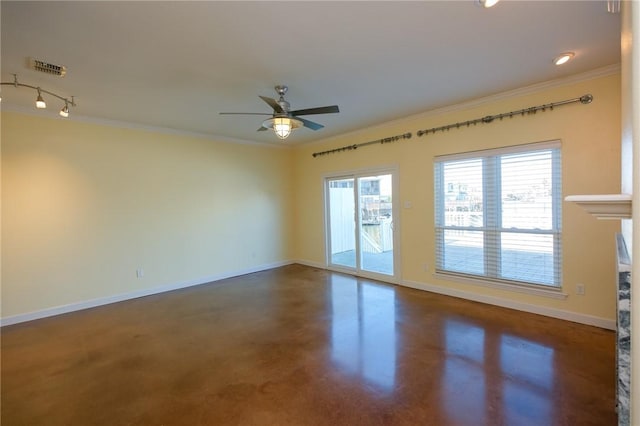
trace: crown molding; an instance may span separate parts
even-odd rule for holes
[[[522,87],[474,99],[433,109],[398,119],[387,121],[364,128],[314,141],[284,144],[280,143],[260,142],[233,138],[217,135],[123,121],[73,114],[63,120],[75,121],[112,127],[146,131],[181,136],[201,138],[217,142],[283,149],[288,149],[321,145],[347,137],[356,138],[363,134],[383,128],[411,121],[424,119],[444,114],[476,107],[486,104],[539,92],[545,90],[564,86],[620,73],[622,64],[618,63],[585,72]],[[41,117],[52,118],[59,118],[57,112],[37,111],[31,108],[5,104],[0,107],[2,111],[14,112]]]
[[[401,124],[407,122],[420,120],[453,112],[470,109],[476,107],[486,104],[540,92],[546,90],[565,86],[621,73],[621,64],[618,63],[585,72],[543,82],[537,83],[519,88],[510,90],[433,109],[401,118],[384,122],[362,129],[360,129],[312,142],[296,144],[294,147],[307,147],[317,145],[323,145],[329,142],[342,139],[346,137],[355,139],[363,133],[382,128]]]
[[[434,116],[455,111],[468,109],[490,103],[536,93],[546,90],[565,86],[620,73],[621,69],[620,63],[581,73],[530,85],[515,89],[510,90],[448,106],[441,107],[427,112],[414,115],[409,117],[409,119],[416,119]]]
[[[33,108],[8,104],[1,106],[1,112],[11,112],[43,118],[92,124],[110,127],[143,131],[169,135],[199,138],[215,142],[245,145],[282,149],[291,148],[287,145],[272,143],[264,143],[198,132],[189,131],[159,126],[147,125],[124,121],[72,114],[67,118],[60,118],[57,112],[45,111],[39,111]]]

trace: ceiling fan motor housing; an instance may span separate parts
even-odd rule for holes
[[[278,105],[282,108],[283,112],[283,113],[288,115],[288,113],[290,109],[290,104],[284,98],[284,96],[289,88],[285,85],[278,85],[274,87],[276,91],[279,95],[280,96],[278,102],[277,100]]]
[[[281,107],[284,114],[287,115],[288,115],[290,108],[290,104],[286,101],[284,99],[280,98],[277,102],[280,107]]]

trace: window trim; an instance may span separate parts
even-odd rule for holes
[[[434,188],[434,225],[436,238],[435,242],[436,268],[433,277],[441,278],[493,288],[560,299],[565,299],[568,295],[563,292],[562,259],[561,244],[562,229],[561,204],[562,200],[561,157],[561,152],[559,156],[552,156],[552,167],[559,167],[560,179],[553,179],[553,194],[557,194],[552,197],[552,229],[544,232],[536,230],[518,229],[517,232],[553,235],[554,253],[561,253],[554,260],[560,270],[557,285],[540,284],[531,282],[512,280],[495,276],[473,274],[449,270],[439,269],[438,244],[442,244],[437,235],[447,229],[456,229],[456,227],[444,226],[444,208],[438,204],[444,202],[442,195],[442,187]],[[436,165],[448,162],[480,159],[546,150],[561,150],[561,140],[546,141],[489,149],[442,155],[433,157],[434,173],[441,173],[434,177],[436,182],[443,182],[444,168]],[[490,184],[487,174],[493,174],[494,180],[496,171],[491,163],[483,160],[483,199],[487,197],[491,198],[500,197],[499,190],[492,187],[488,192],[486,185]],[[513,229],[505,229],[496,225],[501,223],[500,211],[490,211],[499,204],[485,201],[485,206],[489,211],[485,210],[491,217],[487,219],[496,224],[495,234],[499,235],[503,232],[513,231]],[[479,229],[472,229],[483,232],[485,243],[487,232],[486,225]],[[460,230],[469,230],[469,227],[460,227]]]
[[[502,147],[483,150],[468,151],[464,152],[434,156],[434,162],[440,162],[458,160],[464,160],[475,159],[479,157],[483,157],[503,155],[514,154],[547,149],[561,149],[561,140],[550,140],[548,141],[538,142]]]

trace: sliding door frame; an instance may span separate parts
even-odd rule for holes
[[[356,169],[324,174],[322,177],[324,226],[325,264],[326,269],[365,278],[397,284],[401,284],[401,262],[400,241],[401,229],[400,220],[399,169],[397,165],[390,165],[370,168]],[[376,176],[390,173],[392,180],[393,252],[393,275],[372,272],[363,270],[360,259],[361,253],[360,243],[361,215],[357,209],[360,195],[358,179],[364,177]],[[355,216],[355,232],[356,267],[350,267],[331,263],[331,228],[329,208],[329,190],[328,181],[338,179],[354,179],[354,202],[356,207]]]

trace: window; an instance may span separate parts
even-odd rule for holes
[[[559,142],[546,142],[499,149],[437,157],[434,164],[435,185],[436,272],[510,284],[533,285],[559,288],[561,284],[561,163]]]

